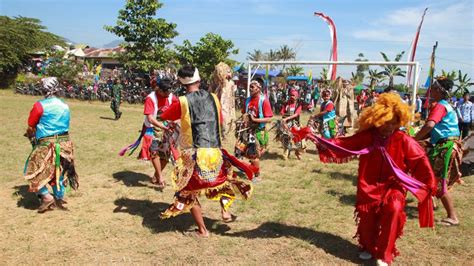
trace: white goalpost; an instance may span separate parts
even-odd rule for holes
[[[414,74],[412,80],[412,105],[416,105],[416,96],[418,84],[420,69],[420,63],[416,61],[412,62],[374,61],[248,61],[247,94],[249,94],[249,88],[250,82],[255,75],[257,70],[263,66],[274,65],[374,65],[382,67],[386,65],[391,65],[414,66]],[[253,66],[257,66],[254,69]]]

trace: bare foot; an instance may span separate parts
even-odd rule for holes
[[[222,219],[225,223],[232,222],[233,218],[232,220],[232,216],[230,212],[226,211],[225,211],[222,209],[221,211]]]
[[[206,230],[202,232],[198,229],[193,230],[195,231],[185,233],[185,235],[186,235],[197,238],[209,238],[210,235],[208,231]]]
[[[163,177],[162,176],[158,178],[158,180],[157,184],[160,188],[164,188],[166,185],[166,183]]]
[[[152,176],[150,176],[150,183],[155,184],[159,183],[158,182],[158,178],[154,175]]]

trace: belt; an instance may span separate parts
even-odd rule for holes
[[[438,140],[436,144],[441,144],[451,140],[459,140],[459,137],[456,137],[452,136],[454,137],[449,137]]]
[[[66,133],[57,134],[52,136],[45,137],[38,140],[38,144],[43,144],[47,142],[50,142],[54,140],[61,141],[67,141],[69,140],[69,136],[68,132],[64,132]]]

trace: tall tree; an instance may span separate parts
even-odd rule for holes
[[[268,61],[276,61],[280,60],[280,54],[279,52],[272,49],[271,48],[269,52],[265,54],[265,60]],[[275,65],[270,65],[268,66],[270,70],[275,70],[277,66]]]
[[[394,77],[397,76],[405,77],[406,71],[402,70],[401,69],[398,65],[386,65],[382,67],[384,67],[384,71],[382,73],[388,77],[389,81],[389,86],[393,87]],[[405,52],[405,51],[400,52],[402,53],[397,54],[394,61],[399,62],[403,56]],[[381,54],[383,58],[386,62],[390,62],[390,61],[386,54],[382,52],[381,53]]]
[[[282,45],[278,51],[279,56],[281,60],[285,61],[292,60],[296,58],[296,52],[291,48],[287,45]]]
[[[384,80],[385,77],[383,72],[380,72],[376,70],[369,69],[368,72],[368,78],[370,81],[370,89],[373,90],[374,90],[376,85],[383,80]]]
[[[247,55],[247,59],[253,61],[261,61],[265,60],[265,55],[262,51],[258,49],[254,49],[253,52],[248,52]]]
[[[362,65],[357,65],[356,72],[357,80],[361,82],[362,82],[365,77],[365,72],[369,70],[369,65],[364,65],[360,64]],[[369,60],[365,58],[363,53],[359,53],[358,56],[358,58],[354,61],[361,62],[366,62]]]
[[[279,59],[284,61],[293,60],[296,58],[296,52],[291,48],[287,45],[282,45],[278,51],[279,57]],[[282,71],[285,69],[286,65],[283,65],[282,67]]]
[[[156,0],[126,0],[125,8],[120,10],[116,26],[103,26],[106,30],[124,39],[126,41],[120,45],[127,51],[119,55],[119,60],[124,63],[127,67],[143,71],[148,71],[159,68],[165,67],[172,57],[174,53],[168,47],[171,43],[173,38],[177,36],[176,24],[167,22],[164,18],[155,18],[157,10],[164,5]]]
[[[364,76],[361,76],[357,73],[351,72],[351,78],[350,80],[352,84],[356,84],[357,85],[361,83],[362,83],[363,79]]]
[[[237,63],[229,58],[230,54],[238,54],[238,49],[234,49],[234,45],[232,41],[223,39],[220,35],[212,33],[208,33],[203,37],[193,46],[189,40],[185,40],[182,45],[176,45],[177,56],[180,63],[182,64],[191,63],[199,69],[202,78],[208,81],[216,65],[221,62],[224,62],[231,66]]]
[[[286,72],[288,76],[294,76],[303,75],[304,73],[304,68],[299,66],[293,65],[286,69]]]
[[[47,51],[51,49],[53,45],[65,45],[64,39],[46,31],[46,27],[42,26],[40,20],[34,18],[20,17],[11,18],[7,16],[0,16],[0,83],[4,86],[13,78],[15,77],[20,67],[31,57],[30,52]]]
[[[274,49],[269,49],[271,50],[267,53],[266,54],[266,60],[271,61],[275,61],[280,60],[280,53],[277,51],[272,50]]]

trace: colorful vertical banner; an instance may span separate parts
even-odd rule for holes
[[[431,58],[430,68],[427,80],[425,86],[427,85],[428,89],[426,93],[426,97],[425,102],[423,106],[425,108],[429,111],[430,103],[431,91],[431,87],[433,83],[435,67],[435,54],[438,43],[437,41],[433,47]]]
[[[415,37],[412,43],[412,48],[411,46],[410,54],[408,58],[408,62],[414,62],[415,57],[416,53],[417,46],[422,25],[424,21],[424,18],[428,9],[426,7],[421,18],[420,24],[418,26],[417,31],[415,35]],[[408,66],[407,67],[406,84],[409,88],[411,86],[412,78],[412,71],[413,67],[414,66],[410,65]]]
[[[308,85],[312,85],[313,78],[312,73],[312,69],[309,70],[308,79]]]
[[[331,41],[332,45],[331,46],[330,58],[328,59],[331,61],[337,61],[337,34],[335,25],[332,19],[324,14],[319,12],[315,12],[314,14],[315,16],[319,16],[321,18],[328,24],[330,33]],[[337,72],[337,66],[338,65],[334,64],[329,67],[329,71],[331,79],[332,80],[336,80]]]
[[[267,98],[268,96],[268,88],[270,84],[269,73],[269,65],[266,65],[265,77],[264,84],[264,93]]]

